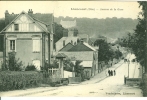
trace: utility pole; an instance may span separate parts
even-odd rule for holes
[[[146,42],[145,45],[145,51],[146,49],[145,54],[145,62],[144,60],[145,64],[145,73],[147,73],[147,6],[145,4],[144,7],[145,5],[144,15],[146,23],[145,22],[146,27],[145,32],[145,37],[146,35],[145,42]],[[146,2],[146,4],[147,4],[147,3]]]
[[[129,77],[129,67],[130,61],[128,59],[128,79]]]

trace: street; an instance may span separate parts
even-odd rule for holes
[[[108,73],[108,69],[98,74],[94,77],[91,79],[87,81],[85,81],[79,84],[69,84],[68,86],[54,87],[42,87],[31,89],[22,90],[18,90],[6,92],[2,92],[1,91],[0,96],[68,96],[81,97],[85,96],[94,97],[142,97],[142,90],[137,86],[130,86],[124,85],[124,76],[128,76],[128,63],[124,63],[123,61],[120,61],[118,64],[114,65],[111,69],[116,71],[116,75],[114,76],[108,76],[107,71]],[[129,69],[129,76],[137,78],[140,77],[140,73],[139,75],[140,70],[137,68],[140,68],[138,64],[136,63],[130,62]],[[131,55],[127,58],[131,61],[136,56],[129,54]]]

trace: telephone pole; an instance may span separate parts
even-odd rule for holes
[[[146,35],[145,40],[145,51],[146,49],[145,54],[145,62],[144,60],[145,64],[145,73],[147,73],[147,6],[145,5],[142,6],[145,6],[144,15],[146,28],[145,29],[145,37]],[[147,4],[147,2],[145,3],[146,4]]]

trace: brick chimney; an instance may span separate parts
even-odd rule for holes
[[[33,13],[32,9],[29,9],[28,13],[31,17]]]
[[[7,9],[5,12],[5,27],[8,23],[9,25],[9,13]]]

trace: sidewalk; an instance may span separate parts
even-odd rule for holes
[[[53,91],[51,90],[55,90],[59,87],[39,87],[35,88],[28,89],[20,90],[16,90],[10,91],[0,92],[0,96],[10,96],[8,97],[15,96],[24,96],[30,94],[34,94],[42,92]]]

